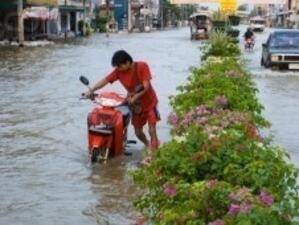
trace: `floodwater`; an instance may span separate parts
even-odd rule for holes
[[[299,138],[298,140],[299,131],[298,127],[299,121],[299,71],[278,70],[264,69],[260,64],[261,61],[262,43],[265,43],[268,38],[270,33],[274,31],[273,29],[267,28],[264,32],[255,34],[256,42],[253,52],[244,52],[244,58],[247,62],[248,68],[253,76],[259,90],[259,97],[261,102],[265,107],[264,115],[272,124],[270,131],[271,135],[273,135],[275,143],[286,149],[287,151],[291,153],[292,160],[298,167],[299,163]],[[243,33],[245,32],[246,27],[242,26],[241,29]],[[243,50],[243,42],[240,42],[241,46]]]
[[[124,34],[112,35],[108,38],[103,35],[95,35],[89,38],[47,47],[25,48],[0,48],[0,206],[0,224],[27,225],[51,225],[55,224],[64,225],[124,225],[131,224],[135,216],[130,200],[134,197],[136,192],[127,172],[137,167],[143,153],[143,146],[139,144],[130,148],[133,153],[131,157],[126,156],[110,161],[105,165],[89,165],[87,150],[86,117],[93,104],[88,101],[79,101],[80,94],[86,89],[78,80],[80,75],[85,75],[93,82],[104,77],[111,69],[111,57],[116,50],[124,49],[131,53],[135,60],[143,60],[149,63],[153,77],[152,81],[160,100],[159,108],[163,119],[158,127],[161,140],[167,141],[169,128],[166,123],[166,118],[169,111],[168,96],[175,93],[175,88],[185,80],[190,66],[199,64],[199,42],[190,42],[188,29],[143,34]],[[125,93],[118,84],[106,88]],[[130,136],[134,138],[131,131]]]
[[[80,39],[64,44],[58,44],[50,47],[22,48],[0,48],[0,208],[0,224],[27,225],[57,225],[130,225],[134,220],[135,214],[130,201],[135,195],[136,191],[128,175],[129,170],[136,168],[143,155],[143,146],[139,144],[130,148],[134,156],[126,156],[111,160],[105,165],[92,165],[88,162],[86,130],[86,115],[93,106],[91,102],[79,101],[80,93],[86,89],[78,80],[79,75],[85,75],[93,82],[105,76],[111,69],[110,62],[113,51],[124,49],[130,52],[135,60],[143,60],[149,63],[153,77],[152,81],[160,100],[159,106],[162,117],[158,130],[161,140],[166,141],[169,137],[169,128],[166,123],[167,114],[169,113],[168,96],[175,93],[175,88],[186,80],[189,67],[200,64],[200,42],[190,42],[189,37],[189,29],[184,29],[144,34],[122,34],[112,35],[108,38],[98,34],[86,39]],[[266,33],[257,35],[257,44],[253,52],[244,55],[260,91],[259,96],[265,107],[265,115],[273,124],[271,131],[275,137],[274,141],[291,152],[294,161],[299,158],[298,150],[299,144],[297,124],[299,124],[298,102],[299,92],[299,72],[274,71],[262,69],[259,64],[260,58],[261,44],[268,34]],[[124,93],[123,89],[117,84],[106,88]],[[129,136],[134,137],[131,131]]]

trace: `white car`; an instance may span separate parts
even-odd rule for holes
[[[263,32],[265,28],[266,24],[266,20],[261,17],[254,17],[250,19],[250,27],[251,27],[253,31],[258,32]]]

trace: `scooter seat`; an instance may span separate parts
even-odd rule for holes
[[[89,127],[89,131],[94,132],[100,134],[105,134],[109,135],[113,133],[112,128],[110,127],[105,126],[101,125],[97,125],[99,126],[93,126]]]
[[[131,114],[130,113],[129,107],[127,106],[123,106],[125,105],[117,107],[117,110],[121,112],[122,113],[125,126],[127,126],[129,123]]]

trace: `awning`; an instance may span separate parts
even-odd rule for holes
[[[58,0],[26,0],[26,4],[30,5],[41,6],[57,6],[58,4]]]
[[[50,9],[46,7],[29,7],[31,8],[26,8],[23,12],[23,18],[26,19],[31,18],[45,20],[54,20],[58,19],[58,8]]]

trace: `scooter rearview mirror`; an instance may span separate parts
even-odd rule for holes
[[[89,85],[89,80],[84,76],[80,76],[80,78],[79,78],[82,83],[87,86]]]

